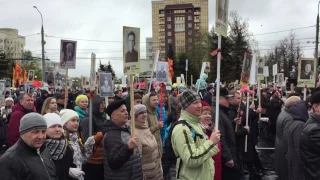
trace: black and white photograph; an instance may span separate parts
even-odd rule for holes
[[[306,79],[310,80],[314,79],[314,70],[313,72],[314,66],[314,62],[310,60],[303,60],[302,59],[301,64],[300,79]]]
[[[29,70],[28,73],[28,81],[33,81],[34,79],[34,70]]]
[[[228,6],[229,0],[216,0],[216,23],[215,28],[216,32],[222,36],[227,37],[228,22]]]
[[[265,65],[263,64],[265,64],[264,59],[265,58],[259,58],[257,62],[257,74],[259,75],[263,75],[263,70]]]
[[[139,73],[140,71],[140,28],[128,27],[123,27],[123,47],[124,67],[124,72],[126,75]]]
[[[284,80],[284,73],[278,73],[277,76],[277,86],[281,87],[285,85]]]
[[[0,99],[5,99],[6,85],[6,81],[2,80],[0,80]]]
[[[113,95],[113,87],[112,74],[110,73],[99,73],[99,83],[100,95],[103,97],[112,97]]]
[[[299,58],[298,69],[298,77],[297,86],[299,87],[303,87],[307,86],[309,88],[315,87],[316,75],[316,66],[317,60],[314,58],[301,58],[300,60]]]
[[[218,19],[221,20],[226,23],[227,19],[227,1],[229,0],[218,0]]]
[[[156,77],[158,78],[156,78],[158,82],[167,82],[168,78],[168,63],[166,62],[157,62]]]
[[[60,63],[60,67],[64,69],[75,69],[76,67],[76,51],[77,43],[76,41],[62,40],[61,41],[61,46]]]

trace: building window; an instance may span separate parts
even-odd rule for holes
[[[192,39],[190,37],[188,40],[189,43],[192,43]]]
[[[149,42],[149,46],[152,46],[152,42]]]
[[[152,53],[152,49],[149,49],[149,53]]]
[[[187,13],[188,12],[192,12],[192,9],[188,9]]]
[[[188,35],[192,35],[192,30],[188,30]]]
[[[161,32],[160,35],[161,36],[165,36],[165,32]]]
[[[172,39],[168,39],[168,44],[171,44],[172,43]]]
[[[167,21],[171,21],[171,17],[169,17],[171,16],[167,17]]]
[[[171,24],[167,24],[167,28],[170,29],[171,29]]]
[[[188,17],[188,20],[192,20],[192,16],[190,14]]]
[[[170,31],[166,34],[169,36],[171,36],[172,35]]]
[[[188,28],[192,28],[192,23],[188,23]]]

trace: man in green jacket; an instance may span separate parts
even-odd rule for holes
[[[195,91],[186,90],[181,94],[180,99],[181,105],[183,109],[180,116],[179,121],[184,120],[192,127],[191,129],[187,126],[183,124],[177,124],[173,130],[171,139],[174,152],[177,157],[177,179],[186,180],[212,180],[214,177],[214,163],[212,157],[219,152],[217,145],[220,139],[220,133],[218,130],[214,130],[209,139],[205,135],[200,125],[201,116],[201,104],[200,97]]]

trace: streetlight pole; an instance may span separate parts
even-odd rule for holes
[[[39,13],[41,16],[42,25],[41,30],[41,37],[42,53],[42,85],[45,81],[45,63],[44,48],[44,43],[45,45],[44,38],[44,33],[43,22],[43,18],[41,13],[36,6],[33,6]]]
[[[319,8],[320,2],[319,0],[318,5],[317,17],[316,28],[316,36],[315,51],[315,58],[319,59],[318,58],[318,50],[319,36]]]

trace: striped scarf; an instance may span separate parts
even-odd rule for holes
[[[45,143],[47,147],[49,150],[51,156],[53,160],[59,160],[63,158],[66,153],[67,147],[67,141],[66,139],[56,140],[50,139],[46,139]]]

